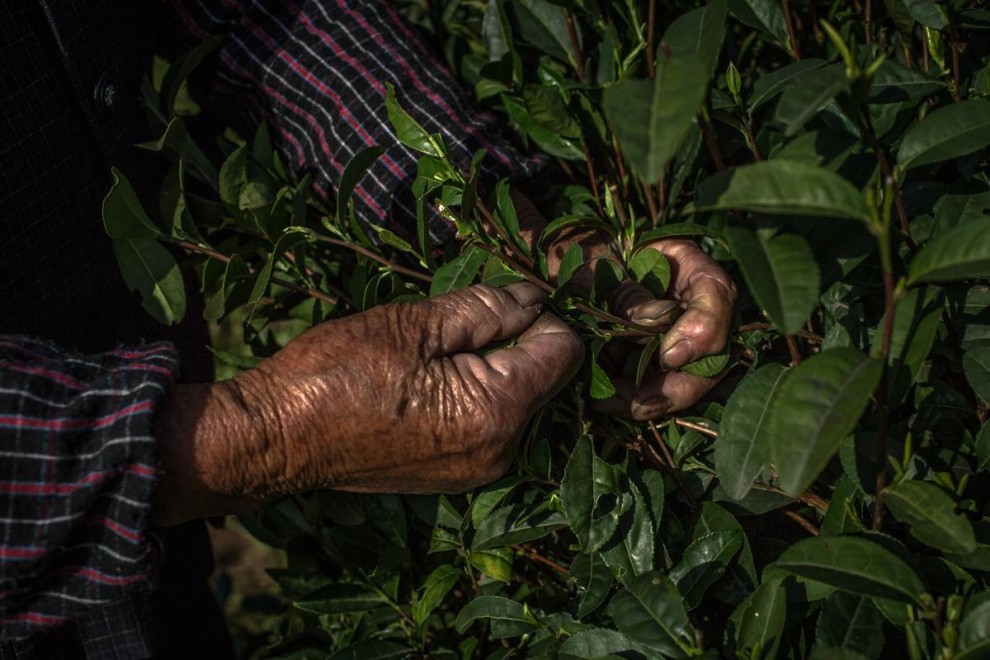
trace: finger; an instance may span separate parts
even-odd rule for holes
[[[661,328],[670,324],[673,314],[679,307],[679,303],[673,300],[658,299],[643,285],[633,280],[626,279],[612,294],[609,302],[616,315],[640,324]]]
[[[637,395],[631,400],[630,413],[635,419],[642,420],[653,419],[672,412],[688,408],[711,390],[719,379],[703,378],[680,372],[659,372],[649,376],[643,382]]]
[[[660,346],[659,353],[661,366],[667,370],[677,369],[704,356],[716,353],[723,349],[727,342],[735,298],[735,288],[728,276],[713,260],[701,253],[701,257],[688,264],[688,272],[684,274],[687,283],[680,286],[677,294],[687,302],[687,309],[676,321]]]
[[[527,282],[519,282],[500,288],[476,285],[430,300],[431,327],[438,328],[441,356],[477,350],[492,342],[518,336],[531,326],[538,317],[547,296],[539,287]]]
[[[492,382],[502,387],[506,393],[515,399],[528,401],[530,410],[544,403],[557,393],[575,374],[583,361],[584,346],[577,334],[555,315],[546,312],[521,335],[514,346],[495,351],[485,356],[484,361],[488,367],[503,377]]]

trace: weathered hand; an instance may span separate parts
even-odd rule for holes
[[[633,397],[627,398],[631,389],[627,383],[620,392],[626,392],[626,398],[622,401],[635,419],[651,419],[670,412],[683,409],[695,403],[717,383],[717,379],[696,377],[676,370],[691,362],[720,351],[726,346],[736,295],[736,287],[726,272],[691,240],[665,239],[652,244],[645,249],[656,249],[665,255],[671,266],[671,281],[667,294],[684,306],[685,310],[666,334],[657,354],[660,370],[647,375]],[[623,314],[631,320],[640,321],[651,319],[658,302],[650,293],[641,287],[627,294]]]
[[[613,312],[621,317],[642,324],[663,327],[675,307],[680,306],[686,309],[668,331],[658,351],[657,370],[649,371],[637,391],[634,381],[617,377],[612,379],[618,392],[616,396],[597,405],[602,410],[615,414],[628,414],[637,419],[653,419],[669,412],[684,409],[695,403],[716,384],[717,379],[697,377],[677,370],[690,362],[721,351],[726,346],[737,289],[728,274],[692,240],[663,239],[643,248],[659,250],[668,260],[671,267],[671,280],[667,293],[671,300],[659,300],[643,286],[631,280],[624,281],[608,301]],[[564,230],[548,250],[548,269],[553,279],[568,247],[576,242],[582,246],[587,265],[573,276],[570,282],[587,291],[591,291],[596,261],[605,258],[618,259],[607,236],[595,230]],[[529,228],[530,235],[538,235],[545,222],[531,202],[523,195],[515,194],[513,198],[522,227]]]
[[[201,433],[198,451],[190,452],[198,463],[196,487],[211,496],[252,498],[319,487],[378,492],[417,492],[460,491],[497,479],[509,468],[521,432],[530,415],[571,378],[581,362],[583,347],[577,335],[551,313],[540,314],[545,295],[533,285],[521,283],[498,289],[479,285],[423,302],[388,305],[312,328],[258,367],[230,381],[186,394],[196,425],[184,429],[194,439]],[[168,438],[158,442],[167,448],[169,439],[183,443],[174,421],[159,423]],[[170,503],[166,492],[165,509],[181,510],[190,518],[188,496]],[[514,346],[479,354],[491,342],[516,338]],[[172,409],[184,400],[182,390],[169,402]],[[195,392],[204,402],[196,403]]]

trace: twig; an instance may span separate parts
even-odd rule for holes
[[[795,522],[807,531],[814,536],[818,536],[820,532],[818,528],[794,511],[784,509],[783,514]]]
[[[908,217],[899,186],[894,175],[884,150],[878,141],[869,114],[862,113],[866,136],[877,159],[885,179],[890,181],[890,192],[893,196],[894,205],[897,211],[901,232],[912,249],[916,249],[917,246],[911,237]]]
[[[323,242],[348,249],[367,257],[397,272],[416,279],[427,282],[432,282],[432,276],[398,265],[366,248],[360,245],[349,243],[345,241],[331,237],[319,234],[313,234],[317,239]]]
[[[754,322],[741,325],[736,330],[741,333],[759,330],[769,330],[774,329],[773,324],[766,322]],[[805,340],[820,344],[823,340],[823,337],[808,330],[801,330],[797,333]]]
[[[709,123],[704,115],[707,112],[703,110],[703,115],[698,118],[699,123],[704,139],[707,148],[715,166],[717,171],[721,172],[726,169],[725,163]]]
[[[524,253],[506,233],[499,224],[495,222],[493,215],[481,199],[476,201],[476,207],[483,219],[486,225],[493,227],[503,242],[516,257],[529,268],[533,267],[533,262],[531,258]]]
[[[865,0],[865,42],[868,47],[872,44],[872,4],[871,0]]]
[[[781,0],[781,6],[785,20],[788,35],[793,56],[797,60],[801,59],[790,11],[789,0]]]
[[[301,293],[328,303],[335,306],[339,301],[338,299],[314,288],[305,286],[301,286],[283,279],[277,276],[271,276],[270,281],[283,287]],[[188,251],[198,253],[211,258],[227,263],[232,259],[229,256],[207,247],[183,240],[178,241],[173,241],[175,245]],[[254,273],[253,269],[249,269],[249,273]]]
[[[590,186],[600,213],[604,212],[601,206],[601,195],[598,183],[598,179],[592,159],[586,141],[582,139],[582,147]]]
[[[706,426],[687,420],[675,417],[671,421],[679,426],[698,432],[713,438],[718,438],[720,433]]]
[[[512,548],[517,551],[522,553],[531,559],[537,562],[545,565],[565,576],[569,576],[569,570],[566,568],[539,553],[534,549],[529,548],[522,545],[513,545]]]
[[[656,0],[649,0],[647,31],[647,68],[649,78],[653,79],[655,76],[655,35],[656,13]]]
[[[654,228],[657,226],[659,219],[659,214],[656,202],[650,186],[644,182],[641,181],[641,191],[646,200],[649,211],[652,224]]]
[[[665,465],[675,482],[677,486],[687,500],[692,510],[697,510],[697,503],[692,494],[685,484],[679,471],[671,455],[670,450],[656,426],[652,421],[648,421],[648,425],[659,447],[663,453]]]
[[[800,364],[803,359],[796,341],[793,335],[787,334],[785,338],[789,350],[792,366],[796,366]]]
[[[950,37],[950,44],[952,66],[953,82],[953,90],[952,94],[954,102],[961,102],[961,92],[960,69],[957,31],[952,21],[949,21]]]
[[[590,315],[602,321],[616,324],[624,327],[628,330],[630,335],[635,332],[640,336],[652,336],[658,333],[656,328],[629,321],[579,302],[571,301],[574,308]],[[482,243],[475,243],[476,247],[500,259],[511,268],[515,270],[526,279],[550,294],[554,293],[556,289],[550,284],[527,269],[507,255],[501,253],[494,248]]]
[[[571,12],[566,9],[561,9],[564,13],[569,36],[575,61],[575,66],[578,79],[582,85],[586,83],[584,64],[579,42],[576,30]]]
[[[806,491],[796,498],[797,499],[807,505],[821,510],[827,512],[829,508],[829,503],[822,498],[810,491]],[[780,489],[771,485],[761,484],[754,484],[753,488],[770,492],[788,497],[792,497]]]

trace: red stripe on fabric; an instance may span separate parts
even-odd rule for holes
[[[332,152],[325,135],[317,120],[313,116],[284,97],[274,89],[264,85],[262,89],[285,107],[305,120],[315,132],[320,142],[321,149],[330,160],[335,169],[341,172],[344,170],[334,158]],[[385,212],[378,203],[359,183],[355,188],[355,192],[381,217],[385,217]]]
[[[369,146],[376,144],[375,140],[370,136],[361,124],[341,101],[339,95],[316,77],[292,55],[278,44],[273,37],[260,26],[246,19],[242,22],[271,50],[273,54],[284,62],[313,87],[322,93],[333,102],[336,110],[341,113],[345,120]],[[382,155],[382,162],[397,176],[401,178],[406,174],[388,155]]]
[[[86,389],[88,385],[75,379],[53,370],[36,367],[5,361],[0,361],[0,368],[44,377],[63,385],[75,389]]]
[[[92,472],[74,482],[57,483],[51,482],[0,481],[0,493],[9,494],[31,494],[50,495],[71,493],[84,487],[101,482],[110,477],[119,475],[122,470],[114,469]],[[124,471],[143,477],[149,477],[153,475],[153,471],[146,466],[134,463],[126,467]],[[136,470],[134,466],[140,466]]]
[[[0,616],[0,621],[7,623],[27,623],[40,626],[55,626],[63,623],[67,621],[67,617],[47,615],[32,612],[10,615]]]
[[[153,356],[160,355],[171,357],[172,351],[166,347],[160,346],[144,351],[137,351],[130,349],[119,349],[107,352],[107,354],[126,359],[142,359]]]
[[[81,418],[43,419],[14,415],[0,416],[0,426],[4,426],[22,429],[56,431],[95,430],[107,427],[128,416],[150,411],[153,407],[151,401],[142,401],[105,416],[92,419]]]
[[[171,2],[172,7],[176,10],[182,22],[191,33],[196,37],[200,39],[204,39],[209,36],[209,32],[202,28],[195,20],[185,7],[183,2]]]
[[[102,584],[115,585],[125,585],[134,583],[144,578],[144,575],[116,576],[109,575],[88,567],[81,566],[75,567],[68,567],[71,574],[83,577]]]
[[[28,559],[38,557],[45,554],[45,549],[38,547],[0,546],[0,559]]]
[[[127,527],[113,520],[106,517],[101,517],[97,518],[91,518],[88,522],[105,527],[120,536],[132,542],[140,542],[143,538],[142,533]]]

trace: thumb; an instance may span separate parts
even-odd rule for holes
[[[539,287],[527,282],[519,282],[500,288],[483,285],[476,285],[438,297],[430,301],[430,323],[438,328],[440,353],[445,356],[478,350],[493,342],[518,336],[531,326],[539,316],[547,296]]]

